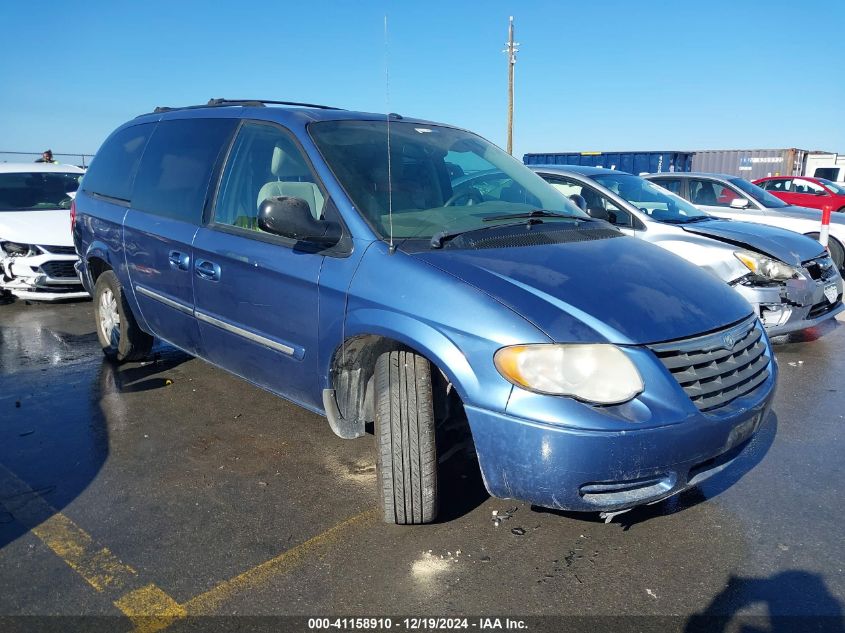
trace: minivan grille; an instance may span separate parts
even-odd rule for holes
[[[649,346],[675,378],[699,410],[703,412],[714,410],[753,390],[768,378],[770,360],[765,337],[756,316],[752,316],[738,324],[703,336]]]

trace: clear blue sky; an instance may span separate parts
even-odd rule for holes
[[[384,16],[389,15],[390,110],[467,127],[505,146],[507,66],[503,49],[509,15],[514,15],[520,50],[516,67],[515,152],[653,149],[804,148],[845,152],[845,4],[842,0],[690,1],[509,1],[343,2],[243,1],[239,3],[88,0],[70,3],[3,0],[0,4],[0,150],[95,151],[113,127],[158,105],[193,105],[214,97],[302,100],[376,112],[386,111]]]

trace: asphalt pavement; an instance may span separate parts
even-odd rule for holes
[[[116,366],[104,360],[96,339],[90,301],[49,305],[17,301],[0,305],[0,622],[11,629],[73,622],[51,616],[85,616],[112,630],[187,630],[196,616],[471,616],[470,628],[484,628],[482,618],[637,616],[639,630],[805,630],[843,631],[845,544],[843,525],[843,448],[845,444],[845,327],[837,321],[776,343],[780,382],[772,415],[733,467],[681,496],[601,522],[597,516],[546,511],[520,502],[488,498],[470,462],[454,466],[445,501],[444,520],[431,526],[401,527],[381,523],[377,509],[373,436],[347,441],[334,436],[323,418],[290,404],[200,360],[160,345],[149,362]],[[262,622],[286,630],[271,617]]]

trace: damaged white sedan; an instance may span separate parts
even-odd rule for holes
[[[45,301],[88,297],[74,268],[78,258],[72,240],[69,210],[84,171],[74,166],[55,164],[0,163],[0,293],[7,292],[21,299]]]

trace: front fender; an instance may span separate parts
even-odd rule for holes
[[[454,332],[443,332],[411,316],[387,310],[374,308],[363,308],[349,312],[347,317],[346,334],[347,338],[362,335],[376,335],[395,340],[424,356],[438,367],[454,386],[463,402],[479,402],[481,393],[481,381],[459,346],[457,339],[466,339],[467,335]],[[495,399],[500,400],[503,408],[507,401],[511,385],[502,379],[501,392]],[[493,367],[491,355],[490,364]]]

